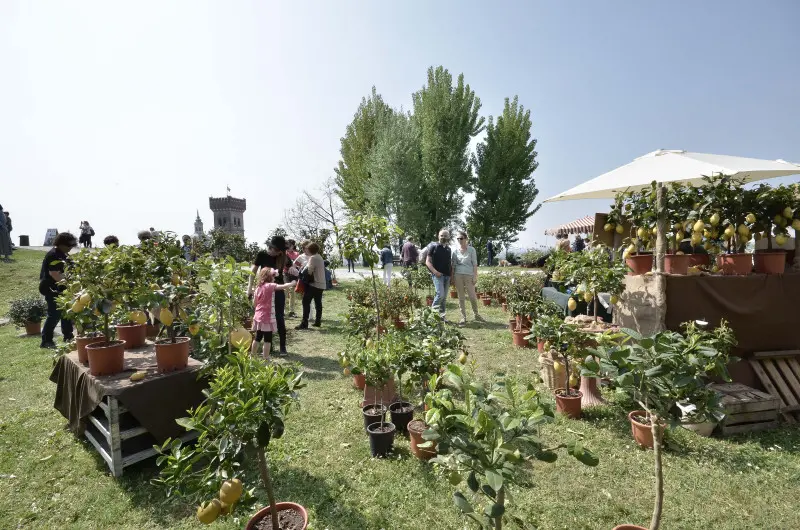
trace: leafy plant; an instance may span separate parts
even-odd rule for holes
[[[12,301],[9,306],[8,317],[11,323],[19,327],[23,326],[28,322],[41,322],[47,314],[47,307],[44,300],[40,297],[36,296],[17,299]]]
[[[513,521],[521,527],[525,527],[524,521],[507,513],[507,500],[511,494],[511,488],[523,481],[523,469],[530,468],[529,462],[534,459],[552,463],[557,459],[556,449],[566,448],[568,453],[586,465],[595,466],[599,460],[579,442],[562,443],[551,447],[544,446],[539,437],[540,426],[554,419],[552,410],[540,400],[537,392],[532,385],[523,386],[513,378],[500,374],[489,384],[475,380],[470,373],[452,364],[444,374],[431,376],[431,388],[438,388],[440,378],[448,386],[426,396],[427,411],[426,420],[430,428],[422,434],[427,446],[436,441],[438,454],[434,460],[447,474],[448,480],[455,486],[466,484],[466,489],[458,489],[454,495],[454,501],[459,510],[482,528],[502,529],[504,522]],[[484,505],[482,511],[476,510],[476,504]]]
[[[506,298],[509,309],[513,315],[524,316],[530,316],[534,314],[538,303],[541,299],[541,291],[544,285],[544,276],[540,274],[520,274],[513,277]]]
[[[627,273],[627,266],[620,261],[612,259],[606,247],[602,246],[597,246],[588,250],[568,254],[561,268],[562,276],[569,284],[577,286],[576,294],[583,297],[586,303],[594,302],[593,307],[593,315],[597,317],[597,293],[608,293],[617,298],[624,290],[624,279]]]

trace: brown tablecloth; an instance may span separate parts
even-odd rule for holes
[[[60,358],[49,379],[57,385],[54,406],[68,421],[70,429],[78,435],[82,434],[85,424],[85,418],[95,409],[105,396],[115,396],[121,404],[125,406],[139,423],[160,442],[168,438],[182,435],[186,431],[175,423],[176,419],[187,415],[187,410],[200,404],[203,400],[202,390],[208,385],[204,380],[198,378],[201,362],[190,358],[188,367],[180,371],[161,374],[157,371],[154,346],[150,343],[145,347],[125,352],[125,371],[112,376],[91,376],[88,367],[80,364],[75,351]],[[148,373],[142,381],[130,382],[130,375],[136,371],[144,371]]]

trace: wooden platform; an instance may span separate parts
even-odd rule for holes
[[[796,424],[800,419],[800,350],[788,350],[782,351],[756,352],[749,361],[750,365],[761,383],[768,392],[779,399],[781,417],[787,424]]]
[[[778,426],[779,401],[777,397],[738,383],[712,384],[711,388],[722,394],[721,403],[727,415],[719,426],[723,437],[735,434],[773,429]]]

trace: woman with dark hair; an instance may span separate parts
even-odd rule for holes
[[[323,293],[327,286],[325,275],[325,266],[322,258],[319,254],[319,245],[315,242],[310,242],[305,246],[304,251],[307,259],[304,267],[301,276],[305,284],[302,302],[303,310],[303,315],[302,320],[296,329],[301,330],[308,329],[311,301],[314,301],[316,313],[314,327],[320,327],[322,315],[322,299]]]
[[[118,247],[119,245],[119,240],[116,236],[112,235],[111,235],[104,237],[103,243],[105,247],[109,247],[114,246]]]
[[[251,269],[254,274],[250,276],[248,284],[248,297],[252,295],[253,289],[253,278],[257,277],[259,270],[263,267],[269,267],[278,271],[274,278],[274,282],[279,285],[286,283],[284,274],[289,264],[286,254],[288,247],[283,236],[273,236],[267,244],[267,249],[258,252]],[[279,338],[279,357],[288,355],[286,347],[285,306],[286,299],[284,290],[276,290],[274,294],[274,310]]]
[[[54,341],[54,330],[60,319],[62,334],[65,342],[70,342],[73,338],[73,325],[71,321],[64,318],[56,303],[56,297],[66,288],[59,283],[64,279],[67,266],[71,263],[69,256],[70,251],[77,246],[77,241],[74,235],[67,233],[60,233],[55,238],[53,248],[46,253],[41,265],[39,291],[45,298],[47,305],[47,317],[42,332],[41,348],[56,348]]]

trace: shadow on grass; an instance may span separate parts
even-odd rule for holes
[[[326,356],[310,356],[297,353],[292,353],[286,360],[300,363],[305,370],[305,378],[313,380],[326,380],[335,378],[341,372],[342,368],[337,360]]]

